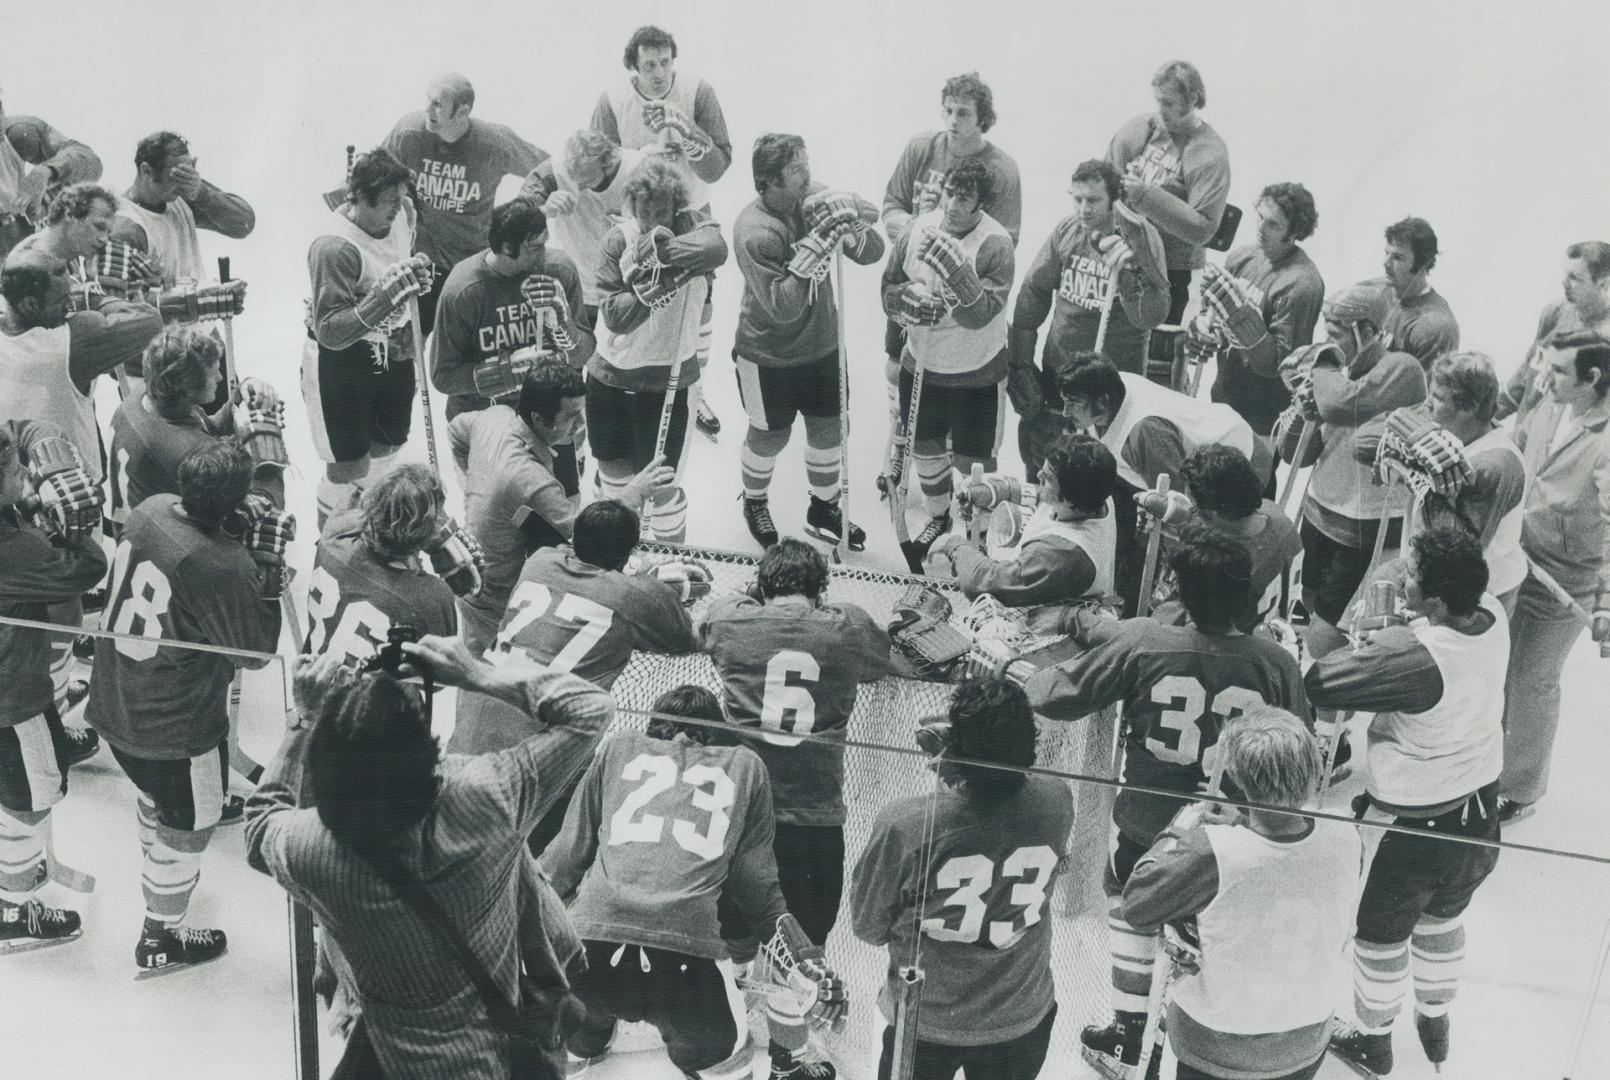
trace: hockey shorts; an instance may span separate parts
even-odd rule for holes
[[[1311,611],[1333,626],[1340,626],[1346,609],[1364,578],[1371,558],[1377,522],[1370,522],[1365,532],[1365,546],[1357,548],[1337,542],[1324,534],[1306,519],[1300,528],[1303,547],[1303,599]],[[1389,549],[1401,544],[1402,518],[1390,522],[1385,546]]]
[[[38,714],[13,726],[0,729],[0,805],[11,811],[23,813],[47,810],[63,798],[67,790],[68,769],[57,753],[57,736],[61,735],[62,723],[55,707],[51,705]]]
[[[199,832],[210,828],[218,823],[226,793],[226,779],[228,775],[228,741],[226,737],[216,748],[187,759],[155,760],[139,758],[112,745],[113,755],[140,792],[155,805],[158,822],[169,828],[189,832]]]
[[[588,443],[594,458],[599,461],[627,462],[633,472],[641,471],[653,459],[665,398],[663,390],[629,390],[609,385],[596,378],[588,378],[586,393],[586,418]],[[666,460],[674,467],[682,455],[688,423],[688,386],[682,385],[677,392],[671,414],[666,445]],[[688,365],[696,373],[696,365]]]
[[[1413,834],[1385,832],[1370,868],[1357,913],[1356,931],[1359,939],[1383,945],[1408,940],[1422,915],[1449,920],[1463,913],[1475,891],[1497,865],[1498,849],[1454,842]],[[1495,779],[1457,807],[1433,818],[1395,817],[1394,823],[1458,837],[1500,840],[1500,826],[1495,809],[1499,785]]]
[[[377,368],[369,343],[362,341],[343,350],[327,350],[310,337],[303,351],[302,387],[316,450],[325,463],[356,461],[368,454],[373,443],[398,447],[408,442],[416,389],[414,364],[405,357],[393,355],[386,368]]]
[[[1007,1041],[978,1045],[951,1045],[918,1039],[911,1074],[912,1080],[951,1080],[959,1071],[969,1077],[978,1076],[1001,1080],[1033,1080],[1041,1073],[1058,1010],[1054,1002],[1041,1021],[1029,1032]],[[878,1080],[891,1080],[895,1032],[893,1024],[884,1027]]]
[[[786,367],[761,366],[733,352],[740,397],[750,425],[765,432],[791,429],[797,416],[837,418],[839,414],[839,364],[836,352],[801,365]]]
[[[968,387],[941,385],[925,378],[918,410],[916,439],[927,442],[945,442],[947,438],[953,454],[973,459],[994,459],[998,453],[1004,428],[1004,380],[990,385]],[[899,380],[900,416],[909,417],[911,393],[914,382],[914,373],[902,368]]]

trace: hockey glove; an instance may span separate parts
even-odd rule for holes
[[[1194,503],[1184,492],[1173,490],[1162,492],[1155,490],[1146,490],[1134,494],[1133,498],[1138,507],[1154,520],[1160,519],[1165,528],[1175,527],[1191,519],[1195,513]]]
[[[847,993],[843,980],[825,962],[823,950],[809,939],[792,914],[779,916],[773,936],[761,946],[758,961],[766,964],[785,990],[790,991],[793,1000],[786,1007],[774,998],[772,1002],[773,1011],[808,1021],[814,1026],[835,1030],[842,1028],[847,1008]]]
[[[65,437],[53,436],[38,440],[29,449],[29,473],[40,502],[41,516],[48,531],[71,542],[77,542],[92,536],[100,523],[101,491],[82,466],[76,449]]]
[[[951,605],[938,590],[918,582],[909,584],[894,608],[894,617],[888,627],[892,644],[911,660],[922,678],[946,679],[971,649],[972,640],[950,622]]]
[[[233,407],[234,426],[236,435],[252,459],[255,472],[264,469],[285,469],[289,463],[284,437],[284,402],[251,396]]]
[[[1407,625],[1408,615],[1403,606],[1403,592],[1396,582],[1386,579],[1377,579],[1366,583],[1363,602],[1352,623],[1352,638],[1360,644],[1370,641],[1374,634],[1389,627]]]
[[[1346,366],[1345,357],[1340,348],[1328,341],[1301,347],[1295,350],[1280,362],[1278,370],[1280,377],[1287,387],[1295,391],[1298,385],[1309,380],[1314,369],[1329,367],[1340,369]]]
[[[674,303],[677,295],[689,283],[699,276],[699,272],[686,268],[670,267],[653,276],[641,276],[632,286],[633,292],[639,302],[653,310],[662,310]]]
[[[143,298],[147,290],[161,287],[162,273],[160,266],[145,253],[125,242],[106,240],[99,246],[90,265],[90,272],[108,295],[119,298],[138,300]]]
[[[295,539],[296,521],[294,516],[286,511],[271,509],[265,511],[253,506],[246,509],[246,527],[242,542],[256,565],[260,596],[265,600],[277,600],[282,594],[289,577],[285,559],[286,547]]]
[[[534,274],[523,279],[520,287],[522,295],[533,315],[538,315],[541,323],[540,312],[551,312],[550,320],[547,324],[547,331],[556,349],[567,353],[576,345],[568,330],[572,322],[572,314],[561,283],[550,275]]]
[[[625,283],[634,287],[642,276],[658,274],[667,265],[664,255],[664,247],[675,235],[665,226],[656,226],[650,230],[640,233],[634,241],[628,244],[621,257],[619,266]]]
[[[192,281],[180,281],[172,289],[162,290],[157,304],[159,312],[164,319],[187,323],[228,318],[243,312],[246,286],[244,281],[198,284]]]
[[[1597,594],[1592,616],[1590,632],[1593,640],[1603,645],[1610,642],[1610,591],[1602,591]]]
[[[480,593],[484,583],[485,560],[483,550],[477,541],[451,518],[446,516],[425,549],[433,571],[447,584],[457,597],[470,597]]]
[[[1267,327],[1261,314],[1252,302],[1240,280],[1210,262],[1204,271],[1203,300],[1218,326],[1222,327],[1232,345],[1242,351],[1260,346],[1268,335]]]
[[[1459,440],[1445,429],[1437,425],[1420,409],[1398,408],[1388,414],[1376,460],[1377,477],[1385,482],[1395,474],[1420,495],[1433,492],[1451,499],[1474,478],[1474,474]]]
[[[867,226],[877,220],[877,209],[851,193],[839,191],[823,190],[805,198],[801,209],[806,226],[814,230],[826,223],[848,222],[855,233],[859,233]]]
[[[831,270],[833,246],[812,230],[795,243],[787,269],[790,274],[801,279],[819,282],[826,280]]]
[[[669,586],[678,596],[679,601],[685,606],[690,606],[711,592],[713,585],[713,576],[708,568],[699,562],[689,559],[676,559],[647,566],[638,572],[643,576],[651,577]]]
[[[513,398],[520,393],[525,379],[539,355],[536,349],[528,346],[509,352],[500,352],[497,359],[484,361],[472,368],[472,376],[477,393],[496,403]]]
[[[890,314],[900,325],[908,327],[922,327],[938,325],[949,312],[943,300],[933,294],[924,286],[916,282],[908,282],[895,295]]]
[[[982,296],[982,287],[978,280],[972,261],[955,238],[937,230],[926,232],[919,242],[918,260],[933,269],[950,291],[954,293],[960,306],[969,306]]]

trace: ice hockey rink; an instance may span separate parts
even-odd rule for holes
[[[217,4],[190,0],[0,6],[6,60],[0,83],[9,112],[39,115],[101,154],[108,188],[127,188],[136,140],[160,128],[187,136],[203,176],[253,203],[258,228],[243,242],[203,233],[203,247],[249,283],[246,314],[233,323],[240,371],[271,380],[287,399],[291,502],[301,524],[293,563],[311,564],[317,467],[298,387],[307,248],[325,213],[320,194],[341,182],[345,146],[375,147],[401,114],[424,106],[426,79],[445,68],[463,71],[477,88],[476,116],[506,124],[551,154],[588,119],[600,92],[624,78],[620,54],[631,29],[650,21],[676,34],[679,78],[703,77],[717,90],[733,140],[734,165],[712,194],[725,233],[750,198],[749,145],[764,130],[802,133],[816,178],[878,201],[904,141],[939,124],[939,87],[948,76],[977,69],[993,88],[1000,122],[988,135],[1020,164],[1024,209],[1019,273],[1068,206],[1067,175],[1080,160],[1102,156],[1117,125],[1150,107],[1150,73],[1171,57],[1193,60],[1207,81],[1206,119],[1230,147],[1233,203],[1248,210],[1237,243],[1252,242],[1257,191],[1271,181],[1300,180],[1314,193],[1321,220],[1306,247],[1332,289],[1380,273],[1383,227],[1411,213],[1433,223],[1442,251],[1431,281],[1457,313],[1463,347],[1489,352],[1503,377],[1524,355],[1542,305],[1558,296],[1563,249],[1575,240],[1610,239],[1604,67],[1610,8],[1598,3],[1174,3],[742,2],[338,3]],[[188,921],[228,931],[230,951],[214,964],[144,979],[132,960],[142,910],[132,788],[106,751],[73,771],[71,794],[55,813],[58,854],[100,879],[90,898],[47,887],[46,902],[80,909],[87,931],[73,944],[0,958],[0,1076],[256,1080],[296,1076],[286,900],[277,886],[245,866],[239,827],[215,835]],[[1610,929],[1610,832],[1599,787],[1610,759],[1609,666],[1584,637],[1569,661],[1551,791],[1534,816],[1506,830],[1505,841],[1594,858],[1509,850],[1468,911],[1468,977],[1453,1011],[1453,1050],[1443,1075],[1460,1080],[1610,1077],[1610,990],[1590,1009],[1597,964]],[[851,515],[870,535],[857,566],[904,569],[874,484],[886,425],[878,268],[851,268],[844,283],[851,383]],[[741,283],[732,263],[716,279],[714,350],[704,386],[724,426],[718,443],[689,434],[690,544],[752,551],[737,503],[743,419],[729,357]],[[245,746],[265,761],[279,740],[282,684],[272,669],[248,676]],[[678,1077],[649,1030],[627,1031],[615,1056],[589,1070],[596,1079]],[[1101,947],[1058,975],[1059,999],[1099,1005],[1063,1025],[1105,1020],[1107,958]],[[771,508],[782,532],[800,534],[806,505],[801,432],[777,465]],[[1430,1077],[1406,1010],[1396,1034],[1397,1078]],[[1052,1051],[1043,1077],[1093,1076],[1076,1056]],[[842,1076],[873,1077],[876,1059],[838,1058]],[[850,1022],[870,1030],[877,1010],[862,996]],[[1010,426],[1003,441],[1002,470],[1020,470]],[[322,1068],[333,1067],[341,1045],[325,1035]],[[1354,1075],[1332,1059],[1321,1078]],[[410,453],[424,458],[420,424]]]

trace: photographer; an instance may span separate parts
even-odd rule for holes
[[[332,655],[298,659],[294,685],[296,702],[285,744],[247,807],[247,859],[310,907],[350,963],[365,1021],[348,1042],[349,1067],[364,1055],[386,1078],[511,1078],[527,1046],[496,1019],[446,935],[462,935],[506,1004],[516,998],[520,965],[554,1010],[568,995],[564,967],[575,954],[575,938],[548,886],[531,873],[524,840],[556,796],[584,769],[615,710],[607,693],[577,677],[515,655],[496,667],[478,659],[457,639],[430,637],[400,645],[408,663],[362,673]],[[510,750],[472,757],[439,753],[420,694],[407,684],[410,666],[442,685],[475,690],[523,708],[536,721],[537,732]],[[429,919],[393,885],[408,876],[441,911],[442,923]],[[296,808],[304,769],[315,808]],[[519,1008],[531,1020],[532,1001]]]

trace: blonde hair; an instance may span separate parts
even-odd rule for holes
[[[1250,801],[1277,806],[1297,808],[1303,806],[1316,792],[1323,766],[1322,755],[1318,741],[1310,730],[1293,714],[1272,706],[1260,706],[1224,724],[1218,743],[1219,751],[1224,757],[1226,774]]]
[[[1194,65],[1189,62],[1181,60],[1173,60],[1164,64],[1153,76],[1151,84],[1154,88],[1171,87],[1183,95],[1197,110],[1206,106],[1205,88],[1201,75]]]

